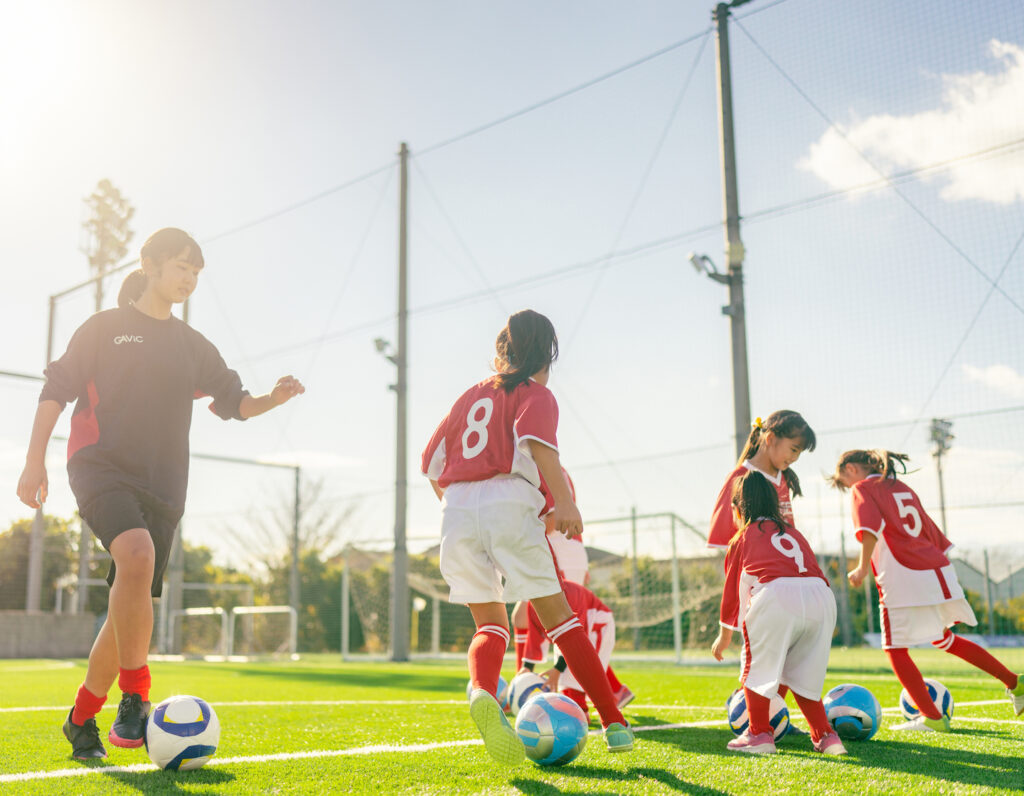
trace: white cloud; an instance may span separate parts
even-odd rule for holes
[[[1024,398],[1024,377],[1009,366],[1000,364],[991,365],[987,367],[981,368],[965,364],[963,368],[964,373],[969,381],[981,383],[999,392],[1018,399]]]
[[[886,174],[920,168],[1024,138],[1024,48],[994,40],[989,43],[989,53],[994,65],[993,71],[943,76],[943,94],[938,107],[906,116],[880,114],[845,125],[845,138],[834,128],[829,129],[797,164],[835,188],[846,188],[879,180],[880,175],[860,156],[859,151]],[[972,159],[945,169],[926,179],[944,181],[940,195],[948,201],[978,199],[1005,205],[1024,198],[1024,148],[1000,157]]]

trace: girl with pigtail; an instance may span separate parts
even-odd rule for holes
[[[197,243],[181,229],[165,228],[153,234],[141,248],[141,267],[126,277],[115,308],[93,314],[74,334],[64,355],[47,366],[25,465],[16,490],[21,502],[38,510],[47,498],[46,449],[57,419],[67,403],[75,401],[68,444],[67,471],[79,512],[113,559],[107,578],[111,588],[107,615],[90,652],[85,679],[62,727],[75,759],[86,760],[107,757],[95,720],[115,680],[123,695],[107,737],[114,746],[133,748],[143,746],[151,683],[147,662],[153,626],[152,597],[159,597],[175,530],[184,511],[189,459],[189,434],[194,398],[210,395],[214,400],[208,407],[221,418],[243,420],[267,412],[305,391],[299,380],[282,376],[270,393],[255,398],[244,389],[237,373],[227,367],[216,348],[198,332],[172,315],[172,305],[184,302],[195,289],[205,260]]]
[[[791,467],[803,451],[813,451],[816,444],[816,435],[799,413],[789,410],[778,410],[764,419],[759,418],[755,420],[736,467],[730,474],[718,496],[710,524],[707,546],[712,548],[725,549],[738,529],[734,518],[731,500],[735,482],[749,471],[759,471],[776,489],[781,517],[790,525],[794,524],[791,497],[802,495],[799,479]]]
[[[776,749],[769,717],[771,700],[785,685],[790,690],[811,728],[812,744],[815,751],[834,756],[847,753],[828,720],[821,699],[836,617],[836,601],[806,539],[781,516],[775,487],[759,472],[753,469],[736,479],[731,503],[739,530],[731,539],[725,558],[726,579],[721,602],[719,634],[712,646],[713,657],[721,661],[735,631],[742,631],[741,680],[749,717],[748,729],[727,745],[730,750],[754,754],[774,753]]]
[[[983,648],[951,632],[950,628],[957,623],[978,624],[946,553],[953,545],[928,515],[915,492],[896,475],[906,473],[907,455],[884,450],[851,450],[842,454],[830,479],[834,487],[852,492],[852,515],[861,551],[857,567],[848,573],[849,582],[857,588],[872,570],[878,587],[883,646],[895,674],[921,712],[915,719],[892,728],[896,730],[949,732],[950,720],[934,705],[922,675],[910,657],[907,647],[928,642],[988,673],[1003,683],[1016,716],[1024,712],[1024,681]]]

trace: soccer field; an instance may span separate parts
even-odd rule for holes
[[[633,753],[611,756],[595,734],[577,760],[562,769],[540,768],[528,762],[512,770],[495,767],[481,746],[465,700],[466,671],[463,663],[342,663],[333,658],[313,657],[294,662],[216,663],[194,662],[153,663],[153,702],[176,693],[192,693],[212,702],[222,722],[218,755],[201,771],[174,773],[155,770],[143,751],[108,747],[110,758],[92,766],[72,760],[60,729],[71,698],[84,676],[84,661],[0,661],[0,725],[5,751],[0,767],[0,789],[5,794],[50,793],[242,794],[263,793],[655,793],[848,792],[961,793],[1024,792],[1024,717],[1015,719],[998,683],[941,652],[920,649],[913,654],[924,674],[944,682],[956,698],[953,734],[895,734],[884,727],[871,742],[848,742],[849,756],[829,759],[814,753],[806,736],[784,738],[775,757],[751,758],[728,752],[724,702],[736,685],[736,666],[680,666],[622,661],[615,669],[638,696],[625,715],[639,731]],[[835,651],[826,687],[852,681],[872,689],[883,705],[886,727],[903,720],[895,708],[900,689],[880,650]],[[999,651],[1010,668],[1024,671],[1024,650]],[[103,738],[115,713],[109,702],[98,718]]]

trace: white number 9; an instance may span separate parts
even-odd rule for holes
[[[803,553],[797,541],[787,534],[771,534],[771,544],[784,556],[793,559],[797,566],[799,574],[807,571],[804,561]]]
[[[481,453],[487,445],[488,439],[487,425],[493,413],[493,402],[491,398],[481,398],[471,406],[466,419],[467,427],[462,435],[463,455],[465,459],[472,459]],[[469,438],[474,432],[478,437],[473,445],[469,445]],[[483,415],[479,419],[476,415],[483,409]]]

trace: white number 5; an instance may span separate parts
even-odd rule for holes
[[[467,415],[467,427],[462,435],[463,455],[465,459],[472,459],[481,453],[487,445],[488,439],[487,425],[493,413],[493,402],[491,398],[481,398],[472,405]],[[478,436],[473,445],[469,445],[469,438],[474,432]],[[479,419],[476,415],[483,409],[483,415]]]
[[[893,497],[897,505],[899,514],[901,518],[911,518],[911,523],[904,522],[903,527],[907,534],[916,537],[920,534],[923,526],[920,515],[916,507],[912,504],[913,498],[913,493],[905,492],[907,493],[893,493]]]
[[[771,544],[783,555],[794,560],[797,566],[799,574],[807,571],[804,561],[803,554],[798,542],[787,534],[771,534]]]

